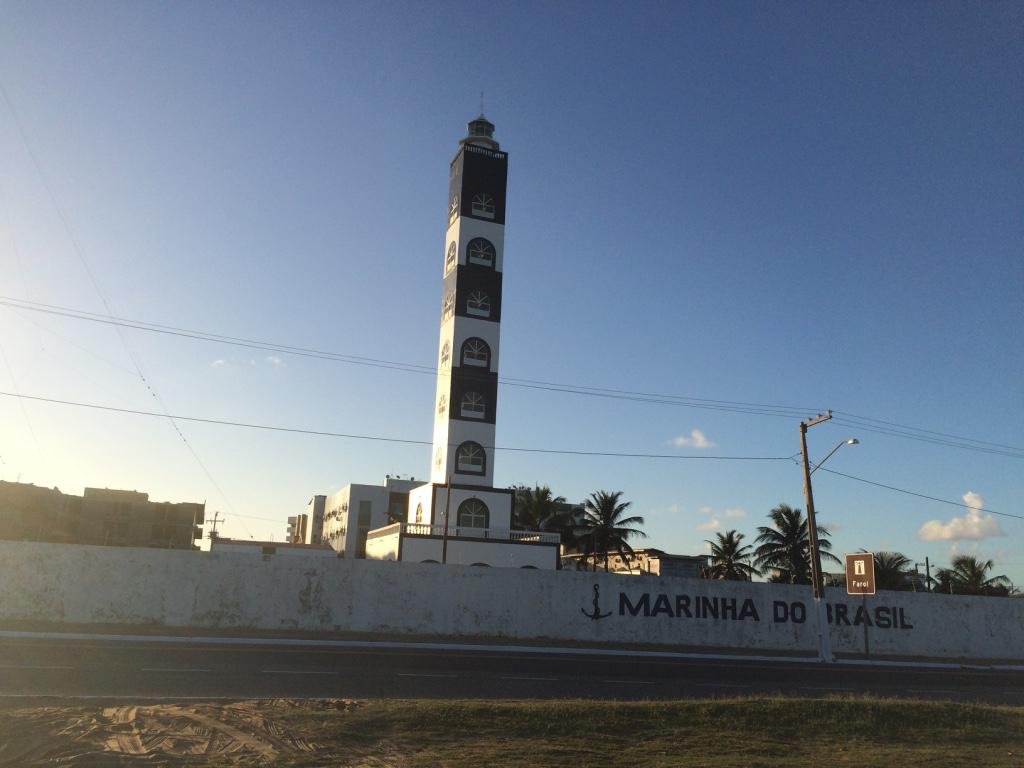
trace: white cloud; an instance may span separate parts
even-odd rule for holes
[[[223,359],[217,359],[211,363],[211,367],[217,368],[227,366],[227,361]]]
[[[688,447],[704,449],[717,447],[715,443],[709,440],[701,430],[695,428],[690,431],[689,436],[681,435],[674,438],[671,442],[675,447]]]
[[[995,517],[990,514],[983,514],[984,500],[982,495],[969,491],[962,496],[964,503],[968,508],[967,514],[959,517],[953,517],[949,521],[931,520],[922,525],[918,532],[918,538],[924,541],[940,541],[979,540],[1005,535]]]
[[[729,508],[724,511],[725,516],[728,518],[741,518],[746,517],[746,511],[741,508]]]
[[[278,356],[272,355],[264,358],[265,361],[275,367],[280,367],[284,365],[283,359]]]
[[[713,510],[712,506],[704,506],[699,508],[699,513],[704,515],[708,515],[712,514]]]
[[[697,526],[696,530],[701,531],[715,531],[721,527],[721,522],[716,516],[712,516],[707,522]]]

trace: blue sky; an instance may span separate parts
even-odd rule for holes
[[[436,354],[448,164],[481,99],[510,158],[501,371],[507,377],[795,407],[808,415],[825,408],[1012,446],[1024,446],[1022,313],[1024,292],[1024,86],[1020,4],[520,3],[486,8],[474,4],[6,3],[0,38],[0,149],[0,295],[105,313],[171,325],[430,366]],[[5,391],[149,410],[157,408],[132,359],[172,413],[429,441],[434,393],[431,376],[214,345],[0,307],[1,381]],[[430,448],[181,424],[212,481],[166,421],[0,397],[2,476],[79,493],[84,485],[137,488],[161,499],[202,500],[226,516],[225,534],[276,538],[312,494],[397,473],[427,476]],[[696,553],[713,531],[734,527],[751,537],[775,503],[804,506],[795,463],[604,458],[500,452],[495,483],[542,482],[574,501],[597,489],[621,489],[647,521],[649,545]],[[787,456],[799,450],[797,419],[501,387],[498,445],[686,455]],[[997,570],[1024,584],[1024,520],[978,514],[819,472],[814,486],[821,519],[834,527],[835,551],[894,549],[941,564],[959,550],[997,559]],[[819,457],[848,435],[861,440],[829,460],[831,469],[922,493],[1024,515],[1021,457],[972,451],[827,423],[810,432],[811,452]]]

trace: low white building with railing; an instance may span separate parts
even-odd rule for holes
[[[558,568],[560,538],[557,533],[489,528],[468,527],[450,524],[446,535],[443,525],[402,522],[369,532],[366,544],[366,558],[372,559],[501,567],[552,569]]]

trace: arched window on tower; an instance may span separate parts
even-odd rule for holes
[[[466,474],[484,475],[486,472],[486,455],[482,446],[470,440],[459,445],[456,455],[456,464],[455,471],[459,473]]]
[[[461,365],[489,368],[491,351],[489,345],[481,339],[476,337],[473,337],[466,340],[463,344],[461,350]]]
[[[461,415],[465,418],[480,419],[484,419],[486,414],[486,410],[484,397],[480,393],[471,391],[464,394],[461,401]]]
[[[450,291],[445,296],[443,300],[442,311],[442,321],[446,320],[454,314],[455,302],[455,291]]]
[[[438,407],[437,411],[438,415],[442,415],[446,412],[447,408],[447,395],[442,394],[439,399],[438,403]]]
[[[453,241],[449,244],[446,256],[445,269],[446,274],[457,262],[457,245],[455,241]]]
[[[494,199],[491,195],[484,193],[474,195],[471,205],[471,211],[473,216],[491,219],[495,218],[495,206]]]
[[[469,243],[467,247],[467,259],[468,263],[491,267],[495,266],[496,252],[494,246],[487,240],[483,238],[474,238]]]
[[[490,303],[488,295],[483,290],[471,291],[467,299],[466,311],[468,315],[480,317],[490,317]]]
[[[457,524],[459,527],[485,529],[489,528],[489,511],[486,505],[480,500],[476,498],[471,498],[462,502],[458,508],[457,517]]]

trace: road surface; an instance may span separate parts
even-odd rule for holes
[[[1009,670],[831,665],[783,660],[753,660],[710,658],[670,658],[526,652],[522,650],[469,650],[454,648],[389,648],[370,642],[358,647],[266,646],[203,641],[167,643],[117,640],[0,637],[0,698],[17,698],[45,696],[148,699],[247,698],[508,698],[673,699],[765,694],[820,697],[832,694],[871,694],[889,697],[947,699],[1024,706],[1024,671]]]

